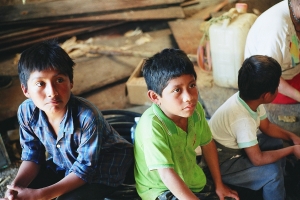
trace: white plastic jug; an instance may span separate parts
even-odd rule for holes
[[[209,28],[209,36],[211,55],[212,63],[213,79],[216,84],[223,87],[238,88],[238,72],[244,60],[244,51],[246,40],[247,35],[252,25],[257,17],[255,14],[250,13],[246,13],[247,8],[247,4],[236,4],[236,8],[231,9],[220,17],[218,17],[222,20],[214,20],[217,22],[212,22]],[[239,9],[245,5],[246,5],[246,8]]]

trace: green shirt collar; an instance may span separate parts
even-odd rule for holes
[[[173,134],[178,133],[177,130],[177,126],[172,120],[168,118],[160,108],[160,107],[155,104],[152,104],[152,106],[153,112],[161,122],[167,131],[170,136],[173,132]],[[194,124],[201,119],[200,113],[198,111],[198,106],[200,106],[199,103],[198,103],[196,108],[192,116],[188,118],[188,123],[189,123],[193,122]]]

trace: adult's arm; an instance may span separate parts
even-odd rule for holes
[[[298,102],[300,102],[300,92],[288,83],[287,83],[281,76],[279,85],[278,90],[278,92],[295,100]]]

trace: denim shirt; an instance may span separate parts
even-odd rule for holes
[[[99,110],[95,106],[85,99],[71,95],[70,99],[67,105],[67,110],[60,124],[59,131],[57,135],[53,132],[51,127],[44,112],[34,105],[33,101],[29,99],[25,100],[19,107],[18,112],[18,118],[20,126],[20,141],[22,149],[21,160],[31,161],[37,164],[43,164],[46,159],[45,153],[47,152],[50,158],[56,165],[56,170],[65,170],[67,175],[72,172],[85,181],[89,183],[99,183],[111,186],[117,186],[123,182],[125,175],[125,170],[131,163],[133,158],[132,145],[117,133],[107,122]]]

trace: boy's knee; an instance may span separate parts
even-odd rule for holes
[[[282,162],[283,161],[279,160],[274,163],[268,164],[267,167],[268,167],[264,174],[265,177],[269,177],[270,181],[271,179],[274,180],[280,180],[284,178],[282,164]]]

